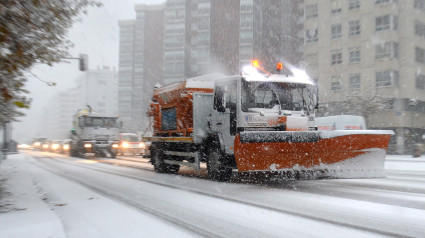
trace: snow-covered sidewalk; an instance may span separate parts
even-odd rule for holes
[[[0,168],[0,213],[0,237],[65,237],[65,234],[62,223],[55,213],[43,200],[42,195],[34,183],[33,174],[29,171],[27,166],[23,160],[22,155],[17,154],[15,155],[9,155],[8,159],[1,161]]]
[[[8,155],[8,159],[1,161],[0,168],[1,189],[0,194],[5,197],[0,199],[0,237],[113,237],[194,237],[190,233],[151,215],[95,192],[79,184],[47,171],[37,166],[37,162],[29,155],[22,154]]]

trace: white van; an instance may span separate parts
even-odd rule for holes
[[[364,130],[366,129],[366,125],[364,117],[360,116],[348,115],[340,115],[336,116],[318,117],[315,120],[316,125],[319,131],[320,130]]]

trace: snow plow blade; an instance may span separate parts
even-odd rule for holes
[[[237,165],[239,172],[256,172],[267,171],[285,173],[311,172],[318,177],[347,178],[362,178],[385,177],[384,161],[389,141],[394,132],[385,130],[337,130],[335,131],[284,131],[242,132],[235,137],[235,156]]]

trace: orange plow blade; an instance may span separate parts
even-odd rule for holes
[[[268,131],[260,132],[242,132],[235,137],[235,157],[239,172],[280,171],[284,172],[293,171],[311,171],[318,172],[325,177],[350,178],[384,177],[385,173],[384,164],[386,152],[390,138],[394,134],[392,131],[378,130],[368,130],[346,131],[284,131],[272,132]]]

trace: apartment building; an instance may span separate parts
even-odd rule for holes
[[[148,5],[142,4],[135,6],[136,16],[136,20],[129,20],[119,21],[120,34],[119,57],[119,97],[118,101],[119,107],[119,114],[126,130],[135,131],[143,130],[149,123],[146,114],[155,84],[162,83],[163,77],[163,57],[164,11],[164,5]]]
[[[406,153],[410,151],[414,143],[422,142],[423,135],[425,131],[425,0],[304,0],[304,34],[305,50],[304,54],[307,65],[308,74],[318,82],[322,115],[354,114],[365,116],[369,128],[393,129],[395,133],[391,141],[390,152],[395,153]]]
[[[248,64],[256,57],[266,68],[274,69],[277,61],[286,61],[296,65],[302,60],[303,32],[301,1],[259,0],[230,0],[226,1],[216,0],[167,0],[165,12],[164,55],[164,79],[165,83],[180,81],[186,78],[216,72],[227,74],[239,74],[241,66]]]

